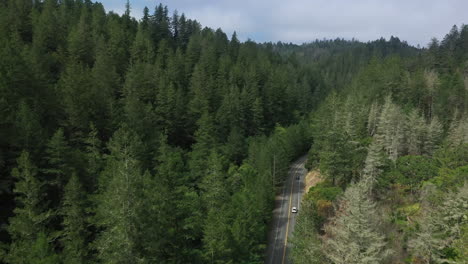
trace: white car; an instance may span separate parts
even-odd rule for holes
[[[293,213],[297,213],[297,211],[298,211],[296,207],[292,207],[291,213],[292,212]]]

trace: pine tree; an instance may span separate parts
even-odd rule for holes
[[[60,213],[63,217],[63,229],[61,232],[61,242],[63,246],[62,258],[65,263],[78,264],[86,262],[88,253],[87,252],[87,227],[86,218],[87,216],[85,212],[86,208],[85,193],[75,172],[71,177],[64,189],[64,193],[63,204],[60,210]]]
[[[204,201],[205,208],[219,210],[226,198],[227,194],[225,190],[226,187],[224,183],[225,181],[225,176],[223,172],[221,160],[219,154],[214,151],[211,151],[208,161],[206,173],[201,182],[200,186],[202,193],[202,198]]]
[[[131,42],[134,38],[133,34],[129,31],[127,31],[118,17],[109,16],[107,20],[106,27],[107,25],[106,32],[108,33],[109,37],[107,44],[108,49],[108,53],[111,57],[112,65],[116,69],[118,76],[124,76],[125,72],[127,71],[129,62],[130,54],[130,48]]]
[[[205,250],[205,258],[207,262],[214,263],[222,263],[229,258],[230,251],[229,248],[229,230],[227,220],[225,216],[226,212],[226,205],[228,202],[228,194],[226,189],[225,178],[219,154],[214,151],[209,155],[208,168],[205,176],[202,180],[200,187],[202,192],[201,197],[206,211],[207,217],[204,226],[203,242]]]
[[[207,73],[203,71],[202,67],[198,64],[195,68],[190,82],[190,88],[191,98],[189,105],[190,114],[191,113],[195,119],[200,118],[203,113],[211,111],[211,101],[212,95],[210,90],[211,80],[207,79],[208,78]]]
[[[163,7],[161,3],[155,8],[155,12],[151,18],[150,27],[151,31],[151,35],[154,43],[158,44],[161,40],[168,40],[171,35],[170,28],[170,22],[169,20],[167,7]]]
[[[18,167],[12,170],[12,176],[16,181],[14,192],[16,196],[15,200],[17,205],[14,211],[14,216],[9,219],[9,224],[7,228],[12,240],[6,259],[7,263],[22,264],[34,263],[34,252],[31,252],[31,247],[38,249],[48,248],[48,240],[45,234],[47,230],[47,221],[50,219],[52,212],[46,209],[47,205],[44,198],[44,183],[39,180],[38,175],[38,169],[33,165],[27,152],[22,152],[21,156],[17,159]]]
[[[57,19],[57,0],[46,0],[40,13],[35,11],[31,13],[33,29],[33,40],[31,54],[32,63],[36,73],[38,75],[45,81],[56,78],[58,65],[54,54],[57,50],[61,35],[62,37]]]
[[[102,143],[98,136],[98,132],[92,123],[90,127],[90,132],[88,136],[84,141],[85,147],[86,171],[87,175],[83,183],[88,191],[93,194],[97,190],[98,184],[99,174],[101,171],[104,164],[103,163],[102,147]]]
[[[146,5],[143,9],[143,16],[141,21],[141,25],[142,29],[147,30],[149,26],[150,20],[149,10],[147,6]]]
[[[186,50],[191,34],[194,34],[193,30],[190,26],[192,21],[188,20],[187,19],[183,13],[182,13],[179,19],[179,39],[178,46],[182,48],[184,50]]]
[[[255,186],[271,186],[271,177],[260,177],[255,169],[248,165],[242,165],[238,172],[241,173],[242,185],[241,189],[237,191],[232,195],[230,208],[225,209],[222,211],[230,211],[232,219],[230,223],[230,232],[232,236],[232,255],[231,259],[236,263],[241,263],[253,260],[260,263],[263,256],[260,252],[264,252],[264,246],[262,242],[267,231],[264,222],[268,220],[271,214],[267,213],[270,207],[271,197],[269,192],[269,188],[260,189]],[[269,175],[265,171],[264,176]]]
[[[419,226],[420,229],[414,238],[409,241],[409,245],[415,259],[419,259],[423,263],[449,263],[455,260],[450,254],[447,256],[448,251],[461,236],[462,229],[468,222],[466,214],[468,210],[468,184],[465,183],[457,192],[446,194],[441,204],[435,204],[431,203],[431,195],[434,195],[434,185],[427,185],[424,190],[422,198],[424,206],[423,217]]]
[[[180,26],[180,21],[179,16],[177,11],[176,9],[173,13],[170,24],[172,36],[173,36],[174,43],[176,44],[180,43],[180,32],[179,34]]]
[[[382,171],[380,167],[384,164],[384,159],[382,151],[382,146],[376,141],[375,137],[369,147],[363,170],[363,174],[362,179],[369,181],[370,184],[373,184]]]
[[[32,41],[33,30],[31,18],[31,13],[33,6],[33,2],[28,0],[23,0],[19,1],[7,1],[10,3],[5,3],[3,4],[9,8],[4,8],[4,13],[2,13],[5,22],[4,26],[8,28],[17,32],[23,41],[28,42]]]
[[[352,171],[352,161],[354,146],[350,143],[350,139],[348,135],[339,129],[329,131],[324,135],[326,142],[325,146],[320,153],[320,170],[327,178],[331,179],[334,184],[338,184],[343,186],[351,181],[353,176]]]
[[[15,126],[18,132],[17,138],[18,142],[18,147],[29,150],[29,151],[33,152],[37,151],[39,146],[43,145],[43,133],[39,118],[37,112],[32,109],[23,101],[21,101],[16,115]]]
[[[188,80],[185,79],[186,73],[185,75],[184,68],[184,56],[182,51],[179,47],[174,54],[173,53],[169,54],[167,66],[167,71],[166,73],[168,77],[168,80],[175,85],[175,88],[180,89],[185,91],[185,89],[188,85]]]
[[[466,224],[461,225],[460,229],[461,233],[459,238],[454,241],[453,246],[457,255],[457,259],[455,263],[460,264],[467,264],[468,258],[468,251],[466,247],[468,243],[468,223],[464,223]]]
[[[429,118],[433,118],[434,112],[434,102],[435,98],[434,97],[439,85],[440,85],[439,80],[439,78],[436,72],[432,70],[433,71],[426,71],[424,72],[424,76],[426,84],[427,93],[428,93],[427,97],[428,111],[427,109],[428,116]]]
[[[101,176],[101,193],[97,195],[96,200],[97,206],[95,223],[102,231],[94,242],[94,246],[97,251],[97,258],[103,263],[136,263],[142,260],[139,249],[140,245],[139,214],[141,211],[142,202],[139,189],[143,181],[143,177],[138,160],[136,158],[136,151],[141,143],[135,137],[127,128],[123,127],[116,132],[108,144],[110,154],[107,158],[107,164],[105,169]]]
[[[385,238],[378,230],[378,214],[375,203],[369,198],[369,184],[362,180],[361,182],[348,186],[341,200],[335,216],[325,227],[326,234],[323,239],[324,245],[323,247],[325,255],[330,262],[337,264],[375,264],[382,263],[389,253],[385,248],[386,243]]]
[[[130,17],[131,11],[131,7],[130,2],[131,1],[127,0],[125,6],[125,10],[124,17],[126,17],[128,19]]]
[[[60,189],[67,183],[69,178],[71,175],[70,158],[71,150],[65,138],[63,129],[59,128],[54,134],[47,144],[46,153],[45,158],[48,164],[48,168],[44,169],[44,173],[46,173],[49,177],[50,182],[55,185]]]
[[[191,230],[186,223],[191,222],[195,229],[199,229],[202,221],[201,214],[198,207],[185,207],[186,204],[193,202],[186,199],[194,199],[188,193],[194,194],[194,190],[187,187],[189,183],[186,174],[183,153],[181,149],[171,147],[168,143],[166,136],[161,136],[157,156],[157,160],[155,170],[156,172],[153,184],[160,193],[158,194],[150,188],[147,189],[149,194],[160,197],[161,201],[154,201],[158,205],[152,207],[160,212],[154,216],[158,218],[157,223],[161,223],[158,230],[161,230],[155,236],[164,237],[163,243],[160,248],[164,248],[165,258],[175,262],[186,262],[191,256],[187,255],[187,251],[194,247],[191,240],[186,237],[192,237],[194,233],[198,233],[200,230]],[[184,232],[185,238],[177,235]],[[191,219],[190,215],[197,215],[197,217]],[[148,224],[154,225],[152,222]]]
[[[292,92],[297,91],[296,92],[295,96],[298,104],[298,108],[300,109],[301,114],[306,114],[311,110],[313,101],[309,99],[313,98],[312,97],[312,93],[313,91],[311,86],[307,79],[303,77],[298,85],[299,86],[292,90],[294,91]]]
[[[88,66],[92,65],[94,57],[93,47],[94,49],[91,32],[92,33],[89,23],[90,17],[87,8],[83,6],[81,13],[79,22],[71,31],[68,38],[68,48],[69,56],[70,60],[74,63],[81,63]]]
[[[437,148],[441,141],[443,134],[443,127],[442,125],[436,116],[434,116],[431,120],[429,124],[428,124],[426,136],[424,142],[424,146],[423,150],[424,154],[428,155],[432,155],[432,154]]]
[[[150,263],[159,263],[170,258],[174,258],[172,244],[172,230],[173,219],[171,212],[174,207],[168,182],[165,180],[163,175],[158,175],[153,178],[147,170],[141,177],[135,191],[135,200],[140,204],[137,204],[135,219],[136,228],[134,236],[136,248],[140,253],[142,260],[144,259]]]
[[[57,264],[62,263],[59,255],[54,252],[52,244],[49,238],[42,232],[37,234],[37,240],[33,241],[31,246],[32,247],[28,248],[27,255],[23,256],[26,260],[24,263],[33,264]],[[24,262],[11,262],[14,263],[22,263]]]
[[[237,33],[234,31],[230,41],[229,50],[229,52],[231,56],[232,61],[236,61],[239,51],[240,43],[237,37]]]
[[[207,214],[205,223],[204,228],[203,245],[204,243],[204,255],[205,263],[225,263],[231,261],[232,248],[230,248],[230,231],[224,211],[226,207],[222,207],[215,210],[209,210]]]
[[[222,134],[227,135],[230,129],[234,127],[240,128],[243,124],[242,120],[243,120],[241,108],[240,96],[240,92],[238,87],[231,87],[223,99],[221,105],[218,109],[217,116],[217,120],[223,130],[221,132]]]
[[[155,53],[153,45],[151,39],[147,30],[144,26],[139,26],[138,30],[130,52],[131,56],[131,63],[135,63],[139,61],[149,63],[153,63],[155,57]]]
[[[224,155],[227,159],[235,164],[241,164],[241,163],[245,156],[246,148],[246,140],[240,129],[234,126],[231,130],[227,139],[226,145],[224,147]]]
[[[252,115],[250,120],[251,120],[252,125],[249,127],[251,128],[250,135],[255,135],[262,134],[264,130],[264,122],[263,105],[261,99],[262,98],[256,98],[254,102],[251,107],[251,111]]]
[[[448,139],[448,143],[453,146],[457,146],[463,144],[468,143],[468,118],[466,117],[465,117],[458,120],[456,118],[450,125],[450,126],[447,139]]]
[[[216,147],[216,143],[218,142],[213,119],[208,113],[204,113],[198,121],[198,128],[195,134],[195,138],[196,142],[193,146],[192,151],[190,154],[189,164],[190,172],[193,183],[197,183],[202,178],[206,171],[206,157],[208,157],[212,151],[214,151]]]
[[[90,107],[90,117],[97,128],[100,131],[108,138],[111,136],[111,130],[113,126],[112,120],[116,118],[117,106],[116,97],[119,92],[121,92],[121,81],[116,71],[116,67],[112,65],[112,61],[109,55],[105,40],[102,37],[97,40],[95,47],[96,55],[96,59],[91,70],[91,81],[93,85],[89,92],[90,94],[88,98]]]
[[[357,140],[362,137],[365,133],[366,127],[362,125],[365,123],[368,118],[366,114],[366,110],[362,109],[362,103],[357,97],[353,96],[348,96],[343,106],[343,110],[341,111],[343,127],[344,131],[349,135],[351,140],[353,141]]]
[[[157,98],[157,103],[155,109],[159,125],[168,135],[172,139],[183,136],[183,130],[180,126],[183,124],[185,113],[184,104],[183,106],[184,100],[182,97],[181,90],[175,88],[174,84],[170,83],[168,85],[165,79],[160,82]],[[176,133],[180,131],[181,133]]]
[[[407,122],[405,129],[405,134],[407,151],[409,155],[420,155],[422,151],[423,142],[425,135],[426,125],[424,120],[415,109],[408,114],[406,122]]]
[[[403,151],[404,135],[404,125],[403,120],[404,114],[403,116],[399,108],[399,107],[392,102],[391,96],[387,96],[386,100],[379,117],[379,121],[377,131],[377,138],[378,142],[382,145],[385,151],[391,160],[395,162],[398,157]]]
[[[161,132],[161,126],[158,126],[158,117],[155,110],[155,101],[157,90],[157,84],[154,78],[154,67],[150,64],[140,62],[131,66],[127,73],[126,80],[124,87],[124,96],[121,101],[122,105],[122,121],[136,133],[145,144],[141,146],[142,158],[141,160],[143,169],[149,169],[153,167],[152,163],[154,158],[153,154],[157,149],[157,143]],[[147,129],[151,127],[154,129]]]
[[[61,97],[61,101],[66,117],[66,122],[64,125],[74,129],[72,136],[74,139],[82,137],[82,133],[87,129],[92,116],[91,114],[95,107],[93,104],[94,100],[92,90],[93,88],[91,72],[89,68],[77,63],[71,62],[66,65],[66,69],[62,74],[58,83],[58,92]]]
[[[93,39],[93,43],[96,45],[95,50],[95,54],[97,55],[99,51],[98,52],[99,41],[102,37],[107,35],[106,26],[106,19],[107,19],[105,10],[103,4],[99,3],[94,3],[93,7],[91,9],[91,18],[90,27],[92,32],[91,33]],[[73,11],[71,11],[72,14],[66,15],[65,13],[64,18],[64,20],[70,22],[70,17],[71,15],[72,17]],[[73,2],[69,4],[73,6]],[[64,0],[67,1],[71,1],[69,0]],[[79,12],[74,12],[77,13]],[[77,20],[79,19],[78,17]]]

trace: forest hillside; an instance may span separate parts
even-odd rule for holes
[[[455,25],[442,41],[433,39],[427,49],[422,50],[415,56],[398,55],[374,57],[353,76],[350,83],[331,93],[310,117],[311,130],[313,143],[308,155],[308,169],[320,171],[323,181],[310,189],[303,202],[303,210],[299,216],[293,243],[293,263],[467,263],[468,259],[468,45],[468,26],[463,25],[459,28]]]
[[[160,4],[153,10],[145,8],[140,20],[134,19],[129,1],[122,15],[106,11],[101,3],[84,0],[0,0],[0,262],[16,264],[95,263],[263,263],[275,194],[285,178],[291,161],[308,152],[308,168],[320,170],[325,181],[309,191],[303,203],[293,241],[293,263],[466,263],[467,224],[468,114],[468,26],[454,27],[440,43],[434,39],[428,49],[419,49],[395,38],[366,43],[340,40],[318,41],[300,46],[238,40],[236,33],[229,37],[220,29],[214,30]]]

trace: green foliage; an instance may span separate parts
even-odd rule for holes
[[[289,162],[306,152],[306,149],[310,146],[311,138],[309,131],[309,124],[306,120],[296,125],[291,126],[286,129],[279,127],[276,128],[276,133],[269,137],[260,137],[255,140],[250,142],[249,146],[248,157],[249,163],[256,168],[259,173],[264,177],[268,177],[273,185],[281,181],[286,177],[289,166]]]
[[[320,163],[319,168],[322,173],[326,175],[327,178],[331,179],[334,183],[344,185],[350,182],[352,178],[352,165],[350,164],[354,155],[353,150],[356,147],[349,143],[345,135],[337,133],[331,132],[326,139],[325,148],[320,151],[319,157]]]
[[[71,150],[65,138],[63,129],[58,129],[49,141],[47,145],[46,154],[45,158],[48,164],[48,168],[44,170],[44,174],[45,173],[50,177],[49,180],[51,184],[56,185],[61,188],[65,185],[71,175],[71,171],[69,162],[71,157]]]
[[[31,109],[23,100],[19,106],[16,118],[15,126],[18,130],[19,134],[18,141],[18,147],[25,149],[29,149],[34,150],[41,146],[44,140],[42,132],[43,133],[39,118],[36,112]]]
[[[242,181],[241,189],[232,195],[232,206],[230,214],[232,219],[230,230],[232,235],[233,246],[232,259],[234,263],[250,262],[260,262],[266,249],[265,240],[265,235],[267,231],[266,223],[271,216],[268,212],[271,212],[271,194],[269,182],[252,167],[247,164],[240,167],[239,171]],[[257,186],[263,186],[259,190]]]
[[[89,14],[86,8],[82,8],[81,11],[80,19],[77,25],[70,31],[68,39],[68,46],[69,58],[73,61],[81,63],[89,66],[92,64],[94,57],[93,51],[94,47],[91,39],[92,37],[89,22]]]
[[[453,169],[444,168],[440,169],[438,175],[431,180],[429,181],[442,189],[452,189],[461,186],[464,182],[468,180],[468,165],[464,166]]]
[[[148,174],[143,174],[136,159],[136,150],[139,143],[134,134],[130,133],[127,128],[121,128],[115,133],[108,146],[111,152],[107,159],[107,164],[101,176],[105,179],[100,181],[103,191],[98,196],[96,212],[96,225],[103,230],[97,239],[94,243],[94,247],[98,252],[98,259],[105,263],[137,262],[141,256],[139,251],[141,239],[139,236],[141,233],[139,221],[144,199],[140,190]]]
[[[295,226],[294,235],[291,240],[292,247],[291,258],[295,263],[300,264],[322,264],[325,260],[322,250],[322,244],[316,229],[317,224],[315,222],[315,218],[313,214],[314,210],[314,206],[309,202],[304,202],[301,208],[301,214],[299,214],[297,221]]]
[[[438,167],[434,161],[430,158],[423,156],[409,156],[411,155],[398,158],[396,162],[395,167],[390,170],[380,177],[379,177],[377,185],[381,188],[385,188],[390,186],[394,184],[407,186],[411,191],[415,191],[419,189],[424,182],[430,180],[436,176],[438,171]]]
[[[328,182],[324,182],[320,183],[316,184],[318,185],[312,187],[309,191],[306,199],[310,199],[315,201],[320,200],[326,200],[333,201],[342,193],[342,189],[338,187],[336,187]]]
[[[66,69],[64,70],[58,83],[60,96],[62,99],[63,109],[67,117],[66,122],[67,127],[69,127],[79,131],[86,131],[91,120],[91,116],[93,109],[93,101],[98,98],[93,98],[91,91],[93,89],[91,75],[89,68],[81,64],[72,61],[66,65]]]
[[[336,214],[329,224],[324,228],[328,235],[324,240],[324,252],[327,259],[334,263],[379,263],[388,256],[391,252],[385,248],[386,243],[385,238],[378,229],[380,218],[379,220],[376,204],[372,201],[368,195],[368,187],[366,182],[361,181],[348,187],[340,201]]]
[[[87,138],[84,139],[85,150],[84,157],[86,161],[86,176],[83,181],[83,185],[89,189],[91,194],[95,191],[98,185],[98,177],[101,170],[104,164],[103,160],[102,149],[102,143],[98,136],[98,132],[95,127],[95,126],[91,124],[90,132]]]
[[[62,263],[59,255],[55,254],[52,247],[51,242],[44,233],[40,232],[42,233],[37,234],[37,239],[31,243],[30,247],[24,256],[23,255],[21,260],[17,262],[16,260],[9,263],[20,263],[43,264],[57,264]],[[72,263],[74,262],[69,262]]]
[[[359,172],[362,168],[366,153],[367,138],[363,137],[365,127],[356,120],[365,118],[365,114],[357,112],[355,116],[346,114],[350,109],[355,102],[349,102],[356,99],[351,98],[344,104],[337,94],[333,94],[328,97],[326,102],[311,116],[313,144],[308,155],[308,161],[306,166],[310,169],[320,169],[321,173],[328,179],[339,185],[344,186],[357,178]]]
[[[434,184],[441,189],[446,190],[455,189],[462,186],[464,182],[468,180],[467,165],[468,162],[467,157],[467,151],[466,144],[451,148],[453,147],[448,147],[442,148],[435,153],[435,157],[436,161],[440,164],[440,168],[438,172],[437,176],[429,181]]]
[[[203,222],[201,202],[200,198],[193,188],[188,187],[190,182],[188,180],[185,161],[183,156],[184,152],[180,149],[171,147],[167,142],[167,138],[163,135],[160,140],[157,158],[156,172],[154,181],[146,189],[149,195],[158,196],[161,200],[157,202],[163,206],[161,208],[154,205],[153,209],[164,209],[163,213],[158,213],[158,220],[160,224],[158,227],[159,231],[154,238],[156,241],[160,239],[161,230],[165,238],[163,244],[159,246],[164,248],[165,258],[175,262],[187,262],[191,260],[199,260],[198,251],[196,248],[196,238],[200,236],[200,230],[203,226]],[[161,193],[155,193],[153,189],[155,186]],[[147,224],[153,226],[152,222]],[[184,232],[184,236],[179,235]],[[159,187],[153,185],[160,185]]]
[[[63,228],[61,241],[63,245],[62,259],[67,263],[77,264],[86,262],[88,251],[86,244],[87,238],[87,215],[85,211],[87,204],[84,195],[83,189],[76,174],[73,174],[64,189],[65,193],[64,192],[63,204],[60,213],[63,217]]]
[[[425,203],[424,212],[425,217],[420,220],[419,230],[413,239],[409,243],[415,258],[426,262],[445,263],[454,260],[463,260],[459,254],[464,254],[457,250],[459,241],[463,238],[463,229],[468,222],[467,214],[468,208],[467,198],[468,196],[468,185],[466,183],[458,190],[452,193],[444,194],[442,201],[439,201],[434,204],[428,199],[432,192],[436,191],[430,184],[426,188],[426,196],[422,198]]]
[[[315,232],[321,232],[323,225],[328,218],[333,215],[333,203],[343,192],[341,188],[335,186],[330,182],[325,181],[317,184],[316,186],[311,187],[311,188],[304,198],[308,207],[305,208],[308,216],[314,224]]]
[[[7,263],[30,263],[36,259],[41,261],[45,258],[56,258],[49,254],[50,250],[49,241],[46,237],[47,223],[51,216],[51,211],[47,210],[47,206],[44,199],[44,183],[39,180],[37,176],[38,170],[32,163],[27,152],[23,152],[17,161],[19,166],[12,171],[12,175],[16,181],[14,192],[16,197],[15,200],[17,206],[14,211],[14,216],[9,219],[9,224],[7,228],[12,240],[8,254],[5,259]],[[46,262],[36,262],[39,263],[48,263]]]
[[[467,225],[466,223],[462,225],[460,229],[461,233],[459,238],[458,239],[454,241],[453,245],[456,256],[456,263],[466,263],[466,262],[468,258],[468,251],[466,247],[468,243],[468,223]]]

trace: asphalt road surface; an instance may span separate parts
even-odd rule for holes
[[[306,170],[304,166],[306,161],[306,155],[293,163],[289,169],[288,176],[281,191],[276,198],[272,224],[269,235],[267,252],[265,262],[265,264],[281,264],[290,263],[288,256],[290,249],[290,245],[288,242],[292,235],[294,229],[297,213],[291,213],[292,207],[298,208],[298,213],[300,213],[300,203],[303,189],[304,189]]]

